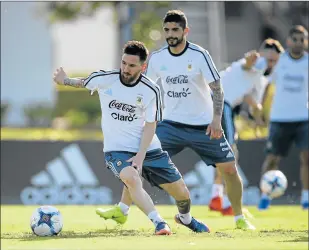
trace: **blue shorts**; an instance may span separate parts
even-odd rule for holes
[[[186,147],[190,148],[196,152],[202,159],[207,165],[211,165],[215,166],[216,163],[221,163],[234,161],[235,159],[233,151],[230,145],[226,139],[224,133],[220,139],[210,139],[210,136],[206,134],[207,125],[196,126],[194,125],[188,125],[166,120],[158,123],[156,133],[161,143],[163,150],[167,151],[170,156],[171,157],[182,151]]]
[[[156,186],[160,188],[160,184],[172,183],[182,178],[180,173],[174,164],[171,160],[167,152],[161,149],[158,149],[147,152],[144,162],[142,170],[142,177],[148,181],[152,186]],[[113,151],[111,152],[105,152],[105,159],[107,168],[112,171],[115,176],[120,179],[119,175],[122,169],[126,167],[131,166],[131,162],[125,162],[129,159],[133,157],[136,153],[121,151]]]
[[[274,155],[283,157],[287,155],[292,144],[295,142],[296,147],[302,150],[308,150],[309,122],[304,120],[303,122],[270,122],[270,126],[268,139],[266,145],[266,152]]]

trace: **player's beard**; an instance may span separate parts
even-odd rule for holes
[[[121,77],[123,82],[127,84],[130,84],[134,82],[137,78],[138,73],[137,73],[134,75],[129,75],[122,73],[121,72]]]
[[[295,55],[299,56],[303,53],[304,49],[304,48],[299,46],[297,47],[291,48],[291,52]]]
[[[183,36],[179,38],[176,37],[168,38],[166,40],[169,46],[172,47],[176,47],[183,42],[184,36]]]

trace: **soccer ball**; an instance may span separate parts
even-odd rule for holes
[[[263,175],[260,182],[260,188],[262,192],[268,195],[272,198],[276,198],[282,196],[284,193],[286,189],[288,184],[286,176],[280,171],[278,170],[270,170]]]
[[[56,235],[62,230],[63,226],[63,221],[62,216],[59,210],[56,208],[52,206],[41,206],[34,211],[31,217],[30,224],[30,226],[34,234],[38,236],[51,236]]]

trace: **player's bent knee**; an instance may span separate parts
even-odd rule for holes
[[[137,171],[132,167],[125,167],[120,173],[120,179],[126,184],[128,188],[133,188],[137,186],[141,185],[142,182],[140,177]]]

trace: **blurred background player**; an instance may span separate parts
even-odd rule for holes
[[[287,43],[288,50],[280,56],[279,60],[272,73],[269,81],[274,84],[275,88],[271,110],[270,119],[269,135],[266,146],[266,151],[267,155],[262,167],[262,174],[269,170],[278,169],[281,158],[287,155],[292,144],[295,143],[300,152],[300,177],[302,185],[301,204],[304,209],[308,209],[308,193],[309,185],[308,180],[309,176],[308,167],[309,163],[308,154],[308,132],[309,128],[308,117],[308,54],[305,50],[308,45],[308,32],[303,26],[297,25],[292,28],[289,32]],[[267,194],[262,194],[258,208],[263,211],[269,207],[271,200]]]
[[[111,170],[115,176],[123,182],[127,188],[133,201],[148,217],[154,223],[156,235],[170,235],[171,231],[168,225],[155,208],[152,200],[143,187],[139,172],[147,175],[147,169],[155,168],[158,164],[167,169],[174,170],[175,176],[179,179],[181,176],[175,168],[167,154],[162,151],[160,142],[155,134],[156,125],[162,116],[160,91],[158,87],[151,81],[142,76],[141,72],[148,55],[148,51],[142,42],[130,41],[124,47],[120,70],[106,71],[101,70],[93,73],[84,79],[68,78],[62,67],[54,73],[54,80],[58,84],[81,88],[87,88],[93,92],[98,91],[101,104],[102,114],[102,131],[104,134],[104,153],[107,168]],[[117,135],[110,132],[115,129],[117,130]]]
[[[184,148],[188,147],[197,152],[207,165],[214,165],[221,171],[226,183],[227,189],[227,193],[231,201],[235,215],[236,228],[253,230],[256,228],[243,216],[242,207],[242,183],[235,164],[234,154],[230,146],[222,132],[221,122],[223,107],[223,92],[219,75],[209,53],[204,49],[197,45],[188,42],[186,38],[189,31],[186,17],[184,13],[178,10],[172,10],[167,12],[163,22],[163,27],[166,40],[168,45],[159,50],[152,53],[149,60],[146,75],[155,81],[160,79],[164,92],[164,104],[163,121],[159,123],[156,132],[164,150],[168,152],[171,157],[181,152]],[[124,188],[120,204],[125,204],[129,207],[132,202],[126,188]],[[109,218],[107,210],[106,215],[102,214],[103,218]],[[181,221],[181,217],[176,219],[177,222]],[[213,99],[211,98],[210,89],[213,94]]]
[[[248,52],[243,59],[233,63],[232,65],[225,70],[220,72],[221,80],[224,92],[224,96],[225,100],[222,121],[222,125],[226,138],[233,149],[238,167],[238,155],[239,153],[236,145],[237,137],[234,121],[235,111],[240,105],[245,103],[247,107],[247,117],[259,125],[263,125],[265,120],[262,116],[263,109],[262,105],[263,101],[264,91],[267,84],[267,80],[264,76],[270,73],[279,58],[279,56],[284,50],[280,43],[276,40],[268,38],[264,41],[259,49],[259,53],[255,51]],[[224,190],[223,180],[218,170],[216,170],[214,183],[212,189],[212,198],[209,205],[210,210],[215,211],[219,211],[224,215],[233,215],[231,204]]]

